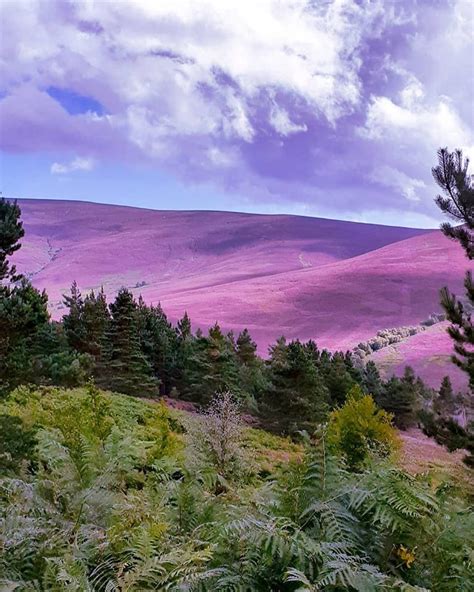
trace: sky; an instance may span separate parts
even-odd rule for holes
[[[38,0],[3,0],[0,5],[0,189],[5,196],[87,200],[161,209],[202,209],[295,214],[408,226],[435,227],[443,220],[432,200],[438,192],[430,173],[439,147],[459,148],[474,158],[474,0]]]

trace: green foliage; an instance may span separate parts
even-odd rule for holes
[[[456,410],[456,398],[455,398],[451,382],[449,376],[445,376],[443,379],[437,396],[433,402],[433,408],[434,412],[443,417],[452,417]]]
[[[469,309],[466,305],[449,292],[447,288],[441,289],[441,303],[446,313],[447,318],[451,324],[447,331],[454,342],[454,349],[455,353],[452,357],[452,361],[468,375],[470,389],[474,393],[474,327]],[[466,274],[464,283],[466,295],[466,299],[470,306],[474,308],[474,284],[471,271]]]
[[[0,480],[0,590],[96,591],[144,592],[148,590],[201,591],[251,590],[255,592],[314,590],[329,592],[348,590],[422,590],[468,592],[472,587],[472,517],[463,501],[444,487],[434,492],[426,479],[412,477],[388,464],[373,464],[356,474],[348,472],[321,432],[306,441],[305,450],[269,434],[253,431],[242,439],[251,453],[254,445],[295,452],[294,460],[264,483],[241,481],[234,476],[225,489],[218,488],[211,473],[185,463],[180,438],[172,433],[170,415],[160,404],[151,404],[128,397],[103,393],[90,382],[86,388],[67,391],[55,389],[17,389],[0,407],[1,417],[8,417],[13,430],[4,437],[16,461]],[[11,441],[28,433],[35,435],[24,449],[16,448]]]
[[[446,236],[459,242],[465,251],[469,259],[474,259],[474,241],[473,237],[474,225],[474,186],[472,178],[468,171],[469,159],[464,159],[462,151],[458,149],[451,153],[446,148],[440,148],[438,152],[438,165],[432,169],[433,177],[446,196],[437,195],[435,201],[442,212],[460,225],[454,226],[447,222],[442,225],[442,230]]]
[[[188,344],[189,356],[184,365],[184,396],[201,404],[208,405],[216,393],[230,391],[237,396],[242,395],[238,382],[238,361],[235,349],[235,345],[230,335],[224,335],[217,323],[209,329],[208,336],[198,335]]]
[[[0,416],[0,475],[6,474],[20,470],[22,462],[32,461],[34,458],[34,450],[36,445],[35,430],[26,428],[21,418],[2,413]]]
[[[265,423],[269,428],[284,433],[293,433],[299,430],[312,430],[325,418],[327,411],[328,391],[322,376],[317,367],[312,348],[305,345],[298,341],[292,341],[288,345],[283,337],[270,349],[270,359],[268,363],[268,375],[269,385],[264,395],[262,413]]]
[[[341,352],[337,352],[331,356],[326,353],[319,358],[319,366],[324,378],[326,386],[330,394],[330,399],[331,407],[339,406],[343,404],[355,383],[355,381],[351,373],[353,369],[352,363]]]
[[[15,282],[19,280],[22,276],[17,275],[15,266],[10,263],[9,259],[13,254],[19,250],[21,246],[19,242],[24,235],[23,225],[21,221],[21,210],[17,203],[8,201],[4,198],[0,198],[0,283],[4,280]]]
[[[407,429],[415,424],[418,410],[419,410],[421,398],[423,393],[421,391],[423,387],[422,383],[418,382],[411,368],[406,367],[403,377],[399,378],[394,376],[387,382],[384,389],[375,402],[385,410],[393,415],[395,425],[401,429]]]
[[[173,381],[177,375],[178,369],[177,365],[178,335],[176,331],[169,322],[165,314],[160,305],[156,306],[147,306],[141,296],[138,301],[137,316],[137,328],[141,350],[144,354],[153,371],[154,375],[160,377],[160,390],[162,394],[169,393],[173,386]]]
[[[372,399],[353,386],[359,384],[392,411],[401,428],[412,424],[421,401],[427,401],[430,395],[411,370],[383,385],[375,366],[355,367],[349,354],[319,351],[315,343],[279,340],[264,364],[247,330],[235,338],[214,325],[205,337],[199,329],[194,336],[187,313],[174,329],[160,307],[150,307],[123,288],[108,308],[103,291],[82,296],[75,284],[65,301],[68,311],[61,324],[49,322],[46,297],[18,276],[8,261],[23,234],[17,206],[1,201],[0,206],[0,280],[7,280],[0,285],[0,387],[6,396],[0,406],[0,589],[96,592],[161,590],[186,591],[317,591],[422,590],[468,592],[474,588],[472,514],[458,493],[441,486],[437,491],[426,477],[412,477],[379,457],[396,445],[388,414],[377,409]],[[85,383],[92,372],[101,385],[129,394],[157,394],[160,378],[162,395],[177,391],[202,405],[210,402],[218,391],[233,390],[241,404],[259,411],[261,419],[276,432],[293,433],[306,429],[313,435],[299,434],[300,443],[242,427],[235,400],[221,396],[203,418],[179,422],[188,428],[184,437],[173,432],[178,423],[163,406],[100,391],[90,379],[85,388],[66,391],[48,386],[37,388],[25,384],[75,385]],[[434,423],[435,435],[451,448],[472,445],[469,432],[441,415],[449,411],[452,394],[446,381],[437,400],[442,419]],[[470,317],[453,301],[453,310],[458,314],[457,355],[469,361],[462,348],[468,343]],[[327,435],[318,427],[336,405],[344,405],[331,414]],[[370,464],[365,461],[373,450],[379,453]]]
[[[0,286],[0,394],[4,394],[21,383],[34,382],[39,378],[35,368],[35,363],[42,354],[41,342],[42,332],[48,327],[49,315],[47,309],[47,296],[45,292],[41,293],[32,286],[26,279],[22,279],[18,284],[11,286]]]
[[[362,379],[361,383],[362,387],[367,394],[371,394],[374,398],[376,400],[380,398],[383,392],[383,385],[379,371],[375,363],[370,359],[365,366],[363,372]]]
[[[113,390],[127,394],[142,396],[152,396],[158,394],[158,380],[153,374],[151,366],[140,346],[138,330],[138,314],[137,305],[130,291],[122,288],[118,293],[116,299],[110,306],[111,319],[105,337],[104,353],[101,360],[101,372],[98,377],[102,385]]]
[[[395,451],[400,445],[396,431],[392,425],[392,416],[383,410],[378,409],[370,395],[363,395],[361,388],[354,387],[343,407],[332,412],[329,419],[328,436],[328,441],[346,460],[350,469],[360,469],[368,459],[373,452],[381,456],[386,456]]]
[[[474,186],[473,177],[468,171],[469,159],[464,159],[461,149],[450,153],[446,147],[438,150],[438,166],[432,169],[433,177],[443,191],[445,197],[438,195],[435,200],[439,208],[452,220],[461,224],[454,226],[447,222],[440,227],[444,234],[460,243],[470,261],[474,258]],[[474,394],[474,327],[471,314],[474,304],[474,284],[471,271],[467,271],[464,282],[466,301],[462,302],[444,286],[441,291],[441,303],[446,313],[446,317],[451,323],[448,332],[454,343],[454,354],[451,360],[468,375],[469,380],[470,394]],[[464,461],[470,466],[474,466],[474,421],[464,428],[460,426],[450,417],[446,415],[436,422],[432,418],[424,424],[427,432],[432,432],[438,440],[445,443],[450,449],[465,448],[470,452]]]

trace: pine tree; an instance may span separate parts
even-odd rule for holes
[[[245,364],[251,366],[255,364],[257,359],[257,345],[252,339],[248,330],[245,328],[238,336],[236,344],[236,348],[237,356],[241,364]]]
[[[35,382],[40,378],[35,371],[35,355],[41,330],[50,321],[47,309],[47,296],[45,292],[40,293],[29,281],[16,271],[9,258],[21,248],[20,240],[24,235],[23,225],[20,219],[21,211],[16,202],[11,203],[3,198],[0,201],[0,393],[4,394],[22,382]]]
[[[137,305],[131,292],[122,287],[118,293],[114,302],[109,305],[111,317],[105,340],[105,349],[98,382],[109,389],[126,394],[141,396],[152,396],[158,393],[158,381],[153,375],[150,365],[140,347],[137,318]]]
[[[98,363],[102,354],[102,350],[106,331],[110,320],[110,315],[104,290],[102,287],[97,296],[93,291],[84,298],[82,317],[85,335],[84,339],[86,351],[94,357]]]
[[[38,382],[41,378],[35,370],[35,359],[41,344],[40,337],[42,329],[49,324],[49,314],[47,308],[48,299],[46,292],[40,293],[27,279],[22,279],[18,284],[12,287],[3,285],[0,290],[0,392],[4,394],[19,384],[30,382]]]
[[[168,395],[171,391],[176,374],[178,359],[178,335],[167,318],[160,304],[157,306],[147,306],[140,295],[138,303],[137,314],[138,330],[141,348],[152,368],[155,375],[160,378],[160,391],[162,395]]]
[[[354,364],[354,359],[353,355],[351,351],[347,351],[344,355],[344,362],[346,366],[346,369],[349,374],[354,382],[358,384],[362,383],[363,376],[363,372],[361,368]]]
[[[469,159],[464,159],[462,151],[458,149],[451,153],[446,148],[438,149],[438,166],[432,168],[433,177],[444,193],[445,197],[438,195],[434,200],[443,213],[453,220],[462,225],[452,226],[448,221],[440,227],[446,236],[459,242],[465,251],[469,259],[474,259],[474,185],[472,176],[468,173]]]
[[[194,351],[195,343],[194,345],[195,338],[192,332],[192,326],[190,318],[186,311],[183,318],[178,321],[175,329],[177,337],[176,346],[176,354],[175,367],[172,380],[172,388],[169,395],[176,396],[185,396],[188,391],[189,381],[190,361]]]
[[[0,282],[4,280],[9,280],[13,282],[19,281],[22,276],[17,274],[15,266],[10,263],[9,258],[20,249],[21,245],[19,241],[25,235],[21,218],[21,210],[16,201],[12,202],[8,201],[4,198],[0,198]]]
[[[418,409],[418,399],[417,395],[418,389],[416,382],[416,378],[412,369],[407,366],[402,378],[398,378],[394,376],[387,381],[383,394],[379,398],[378,404],[386,411],[394,415],[394,424],[401,429],[406,429],[414,425]]]
[[[451,294],[447,288],[441,289],[441,303],[451,324],[448,328],[448,332],[454,342],[454,349],[455,353],[452,357],[452,361],[468,375],[470,389],[474,394],[474,326],[470,310],[474,308],[474,284],[472,274],[469,270],[466,275],[464,283],[467,300],[466,304],[457,299],[455,295]]]
[[[371,395],[374,399],[377,404],[383,392],[383,386],[381,377],[378,368],[373,360],[369,360],[365,366],[363,372],[362,379],[361,383],[363,388],[366,393]]]
[[[243,396],[247,398],[247,405],[252,411],[256,409],[259,401],[266,387],[266,382],[264,370],[264,363],[257,354],[257,345],[252,339],[248,330],[244,329],[238,336],[236,344],[236,352],[239,363],[239,382],[242,390]]]
[[[345,403],[348,394],[355,384],[355,382],[347,368],[345,356],[342,352],[336,352],[331,356],[322,354],[320,360],[320,367],[325,383],[330,395],[330,402],[332,409]]]
[[[451,381],[448,375],[443,378],[443,379],[437,396],[433,403],[433,408],[434,412],[443,417],[448,418],[454,414],[456,409],[456,403]]]
[[[192,327],[190,318],[186,310],[182,319],[178,321],[177,326],[177,332],[179,337],[181,341],[184,341],[192,336]]]
[[[432,169],[434,179],[444,192],[445,197],[438,195],[435,200],[440,210],[453,220],[463,224],[453,227],[448,221],[440,227],[446,236],[459,242],[470,260],[474,259],[474,187],[473,176],[468,173],[469,159],[464,159],[461,150],[455,150],[452,154],[445,148],[438,150],[438,166]],[[455,354],[452,361],[468,374],[470,387],[474,393],[474,327],[470,312],[474,306],[474,285],[472,275],[470,271],[466,274],[464,285],[466,291],[467,305],[458,300],[446,287],[441,290],[441,303],[446,313],[447,319],[452,323],[448,331],[454,342]]]
[[[229,336],[222,333],[220,326],[217,323],[209,329],[207,337],[198,333],[192,343],[190,355],[185,364],[184,389],[184,396],[188,399],[206,405],[210,402],[216,394],[229,391],[238,397],[242,394],[238,382],[238,365],[237,358],[232,341]]]
[[[74,280],[71,286],[70,295],[65,295],[63,299],[63,303],[68,309],[68,314],[63,316],[63,324],[66,336],[70,347],[79,352],[83,352],[87,349],[86,340],[86,333],[84,323],[84,302],[76,281]]]
[[[312,430],[327,416],[327,406],[328,392],[323,379],[316,366],[311,350],[297,340],[289,343],[288,345],[282,336],[270,350],[270,359],[268,363],[268,375],[269,385],[264,397],[262,408],[263,421],[272,429],[284,433],[291,433],[301,429]]]
[[[444,147],[438,151],[438,166],[432,169],[433,176],[445,195],[445,197],[438,195],[435,200],[440,210],[453,220],[462,224],[454,227],[449,223],[445,223],[440,227],[446,236],[459,242],[469,260],[474,259],[474,177],[468,173],[469,159],[464,159],[461,149],[451,153]],[[446,288],[441,289],[441,303],[451,324],[447,331],[454,342],[454,353],[451,360],[468,375],[471,397],[474,393],[474,326],[471,313],[474,307],[474,285],[472,273],[468,270],[464,283],[467,302],[462,302]],[[441,434],[438,440],[446,443],[450,449],[464,448],[471,453],[464,459],[467,464],[474,467],[474,422],[470,422],[466,428],[462,428],[453,420],[441,421],[432,430]]]

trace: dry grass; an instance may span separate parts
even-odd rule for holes
[[[461,450],[450,452],[430,438],[425,435],[418,429],[411,429],[401,433],[402,447],[399,457],[399,464],[405,470],[413,474],[428,473],[434,478],[434,484],[445,481],[460,486],[464,493],[474,495],[474,472],[465,465],[462,460],[466,453]]]

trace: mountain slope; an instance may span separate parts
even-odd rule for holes
[[[371,354],[368,359],[372,359],[377,365],[383,377],[388,379],[392,374],[401,375],[406,365],[412,366],[430,387],[438,388],[444,375],[449,374],[455,390],[465,388],[467,383],[466,374],[451,362],[450,357],[453,352],[453,343],[446,330],[449,323],[443,322],[428,327],[425,331],[404,339],[400,342],[381,349]]]
[[[162,304],[173,315],[186,308],[191,315],[207,325],[217,320],[227,327],[241,328],[243,321],[259,341],[267,343],[282,333],[289,337],[316,338],[321,345],[331,348],[347,348],[373,336],[378,329],[419,323],[433,312],[439,310],[438,297],[440,286],[447,285],[459,291],[466,263],[459,249],[436,231],[392,244],[362,255],[318,267],[288,272],[217,286],[210,289],[202,288],[182,293],[176,291],[163,295]],[[155,294],[152,286],[142,289],[145,298],[153,299]]]
[[[315,338],[322,347],[348,348],[373,336],[379,329],[415,324],[439,310],[438,289],[445,284],[459,292],[468,263],[459,247],[436,231],[390,227],[285,215],[259,215],[219,212],[157,211],[80,202],[41,200],[21,200],[26,235],[23,247],[16,257],[18,268],[29,273],[35,285],[48,290],[53,316],[60,317],[62,296],[75,278],[83,292],[103,285],[109,296],[125,285],[150,302],[161,302],[172,320],[180,317],[187,309],[195,325],[205,328],[217,321],[225,328],[238,331],[247,325],[264,354],[269,343],[283,333],[288,337]]]
[[[274,216],[216,212],[191,212],[157,211],[126,207],[77,202],[42,200],[20,200],[27,232],[24,247],[17,256],[18,266],[30,273],[37,285],[48,289],[53,307],[57,306],[63,292],[68,289],[73,278],[84,290],[102,285],[108,290],[114,291],[123,285],[131,287],[142,282],[154,287],[157,299],[166,293],[222,284],[235,280],[259,277],[322,265],[356,256],[396,241],[420,234],[419,230],[377,226],[294,216]]]

